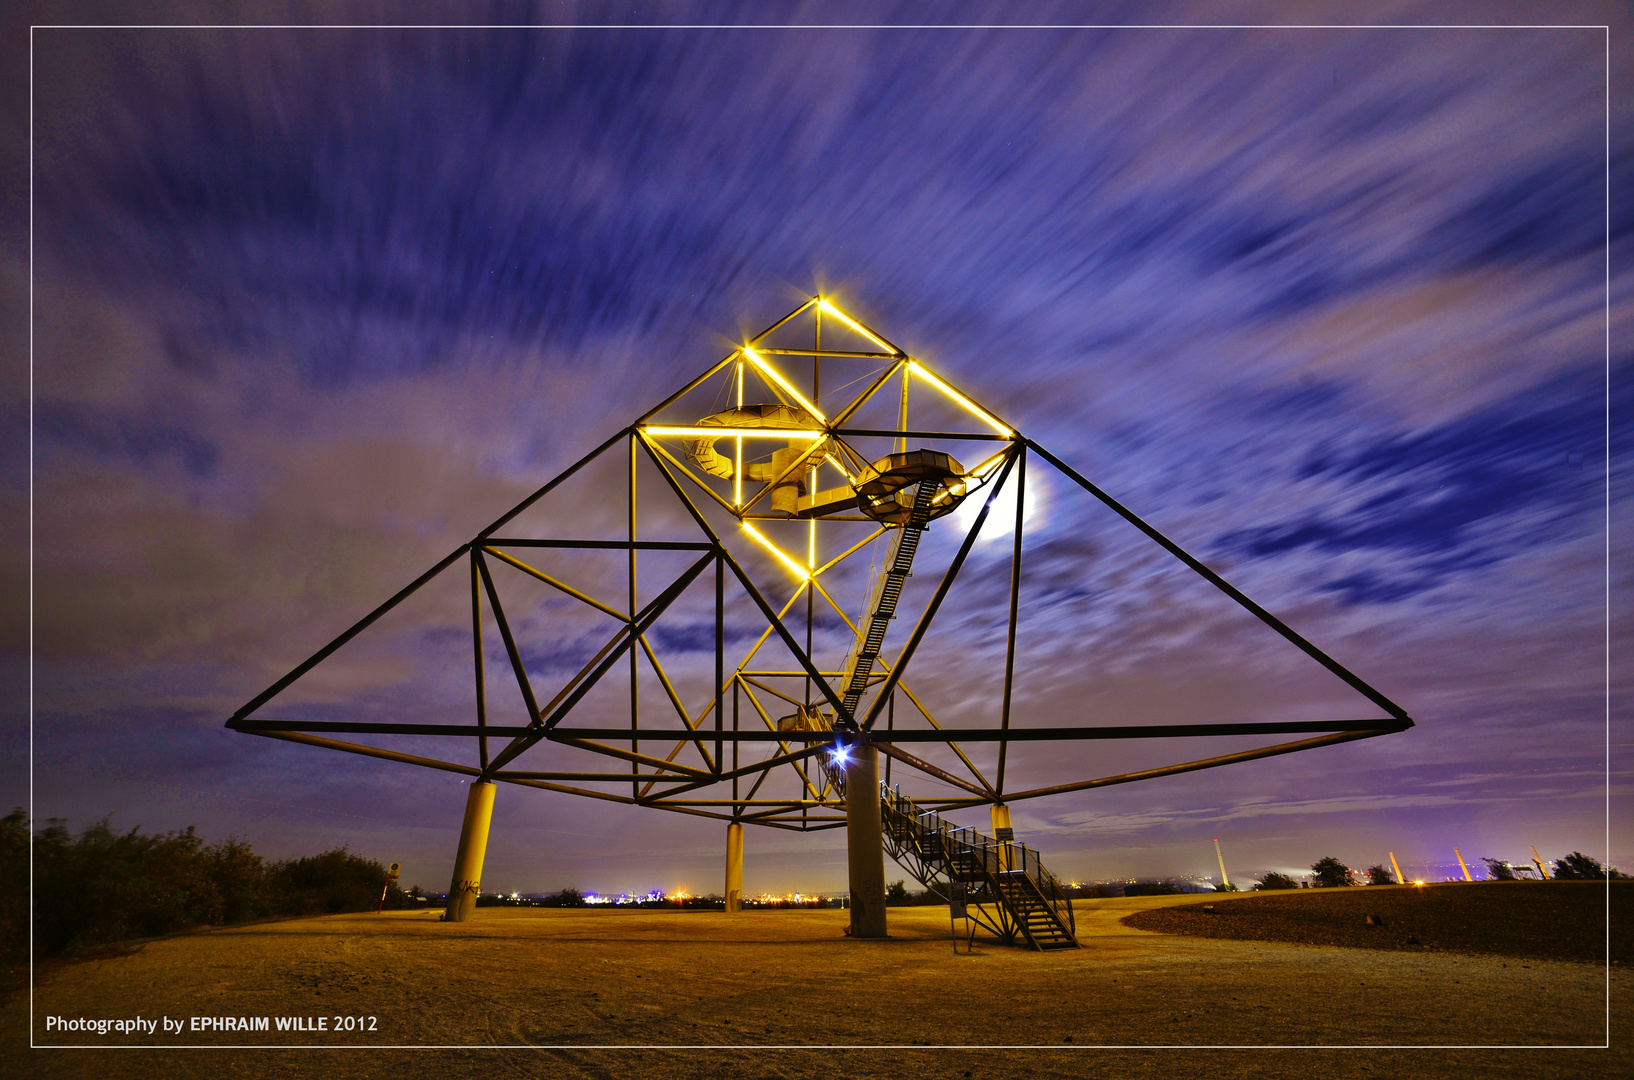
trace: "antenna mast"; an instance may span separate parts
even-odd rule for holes
[[[1214,842],[1218,861],[1221,873],[1223,886],[1229,891],[1230,884],[1225,865],[1218,838],[1214,838]]]

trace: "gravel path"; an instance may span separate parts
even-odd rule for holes
[[[1608,986],[1617,1030],[1627,1028],[1627,975],[1584,964],[1171,937],[1121,925],[1124,916],[1196,897],[1089,901],[1080,905],[1080,951],[1039,955],[979,941],[973,954],[953,954],[944,909],[892,909],[890,941],[860,942],[843,938],[844,912],[640,912],[483,909],[475,921],[453,927],[421,914],[342,916],[205,932],[152,942],[127,956],[68,965],[47,973],[35,990],[36,1042],[162,1043],[162,1049],[28,1051],[28,997],[6,1002],[3,1023],[24,1075],[45,1077],[384,1076],[423,1071],[475,1076],[518,1067],[552,1076],[730,1077],[951,1076],[1171,1075],[1176,1067],[1203,1065],[1224,1077],[1299,1074],[1370,1077],[1478,1070],[1489,1076],[1602,1076],[1634,1074],[1626,1046],[1597,1050],[1606,1040]],[[357,1034],[196,1032],[148,1038],[47,1034],[45,1016],[122,1017],[373,1015],[377,1030]],[[1191,1049],[1272,1044],[1317,1047],[1538,1046],[1524,1051]],[[486,1045],[725,1047],[721,1049],[462,1049]],[[268,1044],[360,1045],[368,1049],[225,1049],[252,1040]],[[1035,1046],[1025,1050],[914,1048]],[[223,1049],[175,1050],[184,1041]],[[797,1049],[837,1045],[891,1050]]]

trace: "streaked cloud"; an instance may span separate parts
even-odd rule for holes
[[[1088,31],[75,31],[37,40],[35,413],[41,815],[141,814],[152,784],[235,794],[236,802],[170,802],[148,824],[187,825],[202,804],[223,827],[297,846],[346,829],[265,806],[354,807],[368,791],[421,859],[437,867],[456,787],[219,732],[224,717],[281,672],[807,290],[831,289],[1408,708],[1422,723],[1411,735],[1027,806],[1038,829],[1079,856],[1111,833],[1139,838],[1127,872],[1163,872],[1217,825],[1274,837],[1335,822],[1361,847],[1386,820],[1519,839],[1523,824],[1565,850],[1602,843],[1605,815],[1582,796],[1604,758],[1605,465],[1627,473],[1629,354],[1613,354],[1610,446],[1606,435],[1604,37],[1597,31],[1138,30]],[[1297,657],[1042,465],[1024,580],[1024,722],[1041,725],[1081,716],[1323,715],[1348,706]],[[299,707],[430,714],[455,709],[470,659],[460,595],[431,596]],[[933,708],[980,718],[994,701],[1003,639],[982,611],[1006,595],[1005,543],[983,544],[915,671]],[[539,596],[521,611],[540,670],[573,669],[600,644],[595,619]],[[517,855],[507,887],[631,888],[642,841],[620,869],[584,850],[549,868]],[[575,801],[517,810],[519,831],[570,822],[614,843],[647,826]],[[1016,753],[1013,769],[1082,774],[1186,747]],[[775,887],[836,888],[843,868],[809,869],[779,847]],[[677,860],[716,858],[713,828],[664,820]],[[694,653],[700,617],[663,628],[666,650]],[[1523,763],[1569,779],[1518,789],[1498,779]],[[1612,204],[1611,242],[1626,244],[1630,211]],[[1613,318],[1627,321],[1628,286],[1612,281]],[[1313,797],[1341,769],[1367,781]],[[926,556],[945,558],[956,538],[938,528]]]

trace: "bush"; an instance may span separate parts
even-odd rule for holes
[[[380,863],[351,853],[343,847],[313,856],[276,863],[268,868],[267,882],[273,895],[276,914],[293,917],[373,910],[380,901],[382,890],[386,883],[385,869]],[[402,906],[401,893],[395,906]]]
[[[0,963],[8,966],[26,960],[28,949],[28,823],[26,813],[19,807],[0,820]]]
[[[1556,862],[1554,877],[1561,880],[1605,880],[1608,875],[1596,859],[1575,851]]]
[[[900,906],[910,903],[910,897],[904,880],[898,880],[889,884],[886,891],[886,901],[889,906]]]
[[[1354,885],[1352,869],[1333,857],[1325,857],[1312,865],[1311,870],[1315,885],[1319,887],[1340,887]]]
[[[570,887],[562,889],[560,893],[541,897],[535,906],[557,908],[576,908],[586,906],[583,896],[579,890]]]
[[[194,828],[163,834],[119,833],[105,817],[74,838],[60,819],[52,819],[34,838],[36,948],[47,955],[139,937],[151,937],[222,921],[222,894],[210,874],[211,862]]]
[[[1268,891],[1294,889],[1298,888],[1298,883],[1290,877],[1276,872],[1267,872],[1255,886],[1255,891]]]
[[[1368,885],[1386,885],[1395,884],[1395,880],[1390,870],[1381,864],[1375,864],[1367,868]]]
[[[266,885],[266,868],[262,857],[254,853],[247,844],[230,837],[225,842],[205,850],[209,873],[216,884],[221,900],[220,921],[225,924],[246,922],[267,917],[270,913],[270,899]]]
[[[1516,880],[1516,876],[1508,861],[1488,857],[1481,860],[1485,864],[1489,877],[1494,880]]]
[[[269,864],[236,837],[208,847],[194,829],[160,834],[116,831],[107,817],[73,836],[61,820],[53,819],[34,835],[34,927],[37,955],[52,955],[126,940],[266,918],[372,910],[380,900],[386,877],[383,865],[340,849],[315,856]],[[27,956],[29,822],[20,808],[0,820],[0,941],[8,963]],[[386,895],[387,906],[404,907],[405,895],[393,887]]]

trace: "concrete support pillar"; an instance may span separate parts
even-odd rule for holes
[[[887,936],[883,848],[877,750],[870,744],[853,747],[845,771],[849,882],[852,937],[883,938]]]
[[[727,825],[727,847],[725,885],[725,910],[729,913],[741,911],[743,872],[743,824],[736,820]]]
[[[473,782],[470,786],[444,919],[453,922],[464,921],[472,916],[479,892],[495,794],[494,782]]]

